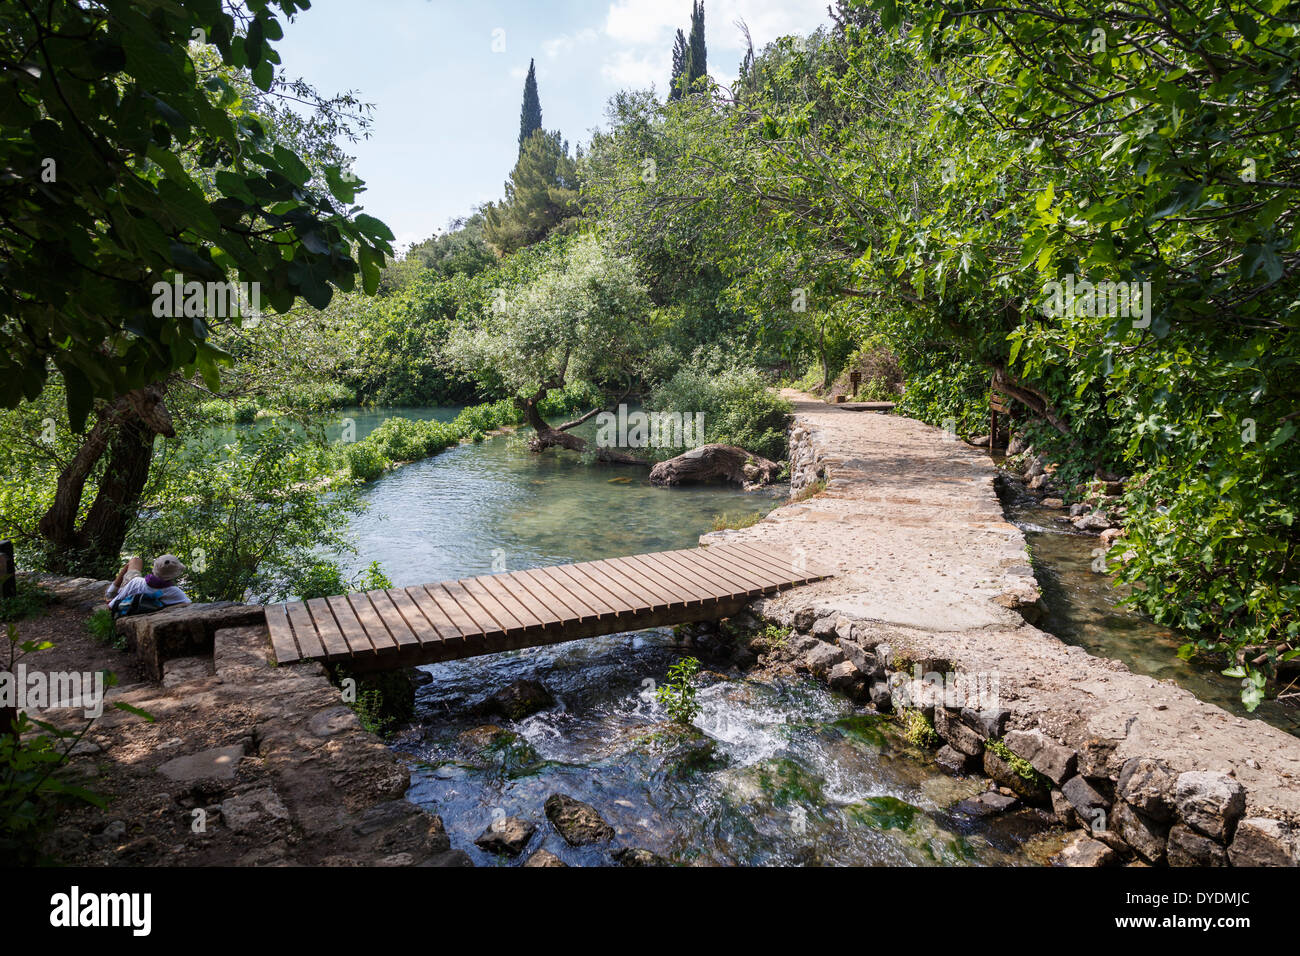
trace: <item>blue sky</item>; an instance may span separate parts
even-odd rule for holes
[[[498,198],[516,156],[521,88],[530,58],[535,58],[545,128],[560,129],[573,146],[588,141],[592,129],[603,125],[606,100],[619,88],[666,88],[674,30],[689,28],[690,0],[318,0],[285,27],[285,38],[277,44],[287,75],[303,77],[325,94],[354,89],[375,106],[372,139],[346,148],[357,156],[355,170],[368,186],[361,199],[367,211],[391,225],[400,246],[426,238],[481,202]],[[747,22],[758,48],[784,34],[806,34],[827,22],[827,0],[705,0],[710,73],[721,82],[733,81],[744,49],[737,19]]]

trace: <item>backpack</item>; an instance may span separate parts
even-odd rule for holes
[[[155,612],[167,606],[162,602],[162,590],[149,590],[134,594],[118,602],[113,609],[115,618]]]

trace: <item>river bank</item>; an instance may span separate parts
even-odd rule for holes
[[[989,457],[913,420],[842,410],[794,394],[791,501],[745,530],[704,534],[700,541],[771,541],[839,572],[835,578],[762,601],[729,625],[617,635],[424,668],[415,718],[388,746],[364,730],[318,667],[272,667],[263,627],[227,620],[137,671],[131,658],[90,642],[83,616],[104,582],[69,585],[63,636],[44,668],[81,653],[132,676],[115,696],[157,714],[157,724],[115,713],[74,757],[74,766],[117,799],[105,810],[82,808],[51,839],[60,859],[100,863],[497,863],[509,858],[527,865],[642,863],[752,864],[1295,863],[1300,741],[1258,722],[1234,717],[1175,686],[1072,647],[1032,625],[1042,608],[1022,532],[1002,516]],[[418,492],[435,512],[470,473],[480,493],[489,474],[516,475],[492,499],[502,510],[442,528],[463,550],[430,563],[440,546],[426,521],[411,525],[405,572],[422,580],[459,576],[479,565],[558,563],[580,557],[572,543],[628,553],[631,526],[646,535],[639,495],[680,504],[703,492],[662,491],[591,477],[581,463],[519,454],[489,443],[454,451],[387,476],[374,489],[406,504]],[[649,691],[685,653],[701,659],[700,714],[688,728],[672,723]],[[498,709],[492,699],[531,682],[545,685],[534,707]],[[560,827],[577,813],[600,835],[574,844]],[[532,515],[546,517],[535,533],[521,536]],[[495,521],[518,537],[494,540]],[[204,833],[191,832],[197,810],[207,822]]]
[[[796,415],[792,436],[792,485],[795,490],[825,482],[824,492],[777,510],[749,529],[703,535],[701,544],[737,539],[804,549],[809,559],[839,569],[837,577],[755,603],[756,613],[796,632],[772,662],[805,667],[845,689],[913,708],[935,730],[939,760],[956,772],[981,772],[1034,801],[1050,804],[1062,822],[1080,829],[1062,861],[1097,864],[1127,859],[1192,864],[1300,862],[1294,828],[1300,819],[1300,740],[1265,724],[1236,717],[1169,682],[1133,673],[1121,662],[1092,656],[1033,626],[1041,611],[1022,532],[1003,518],[994,487],[997,470],[987,454],[947,438],[943,432],[907,418],[846,411],[792,392]],[[962,686],[995,687],[996,704],[963,708]]]

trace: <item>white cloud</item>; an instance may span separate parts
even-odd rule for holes
[[[598,38],[598,32],[593,28],[587,28],[572,34],[562,34],[543,43],[543,52],[549,59],[572,52],[579,46],[595,42]]]
[[[603,32],[616,45],[602,63],[602,75],[621,86],[643,88],[655,83],[662,90],[666,85],[670,68],[673,36],[677,29],[689,31],[690,5],[686,0],[613,0],[607,12]],[[742,20],[749,26],[757,51],[781,35],[806,35],[828,21],[826,9],[828,0],[706,0],[706,38],[710,54],[710,72],[718,82],[731,82],[744,48],[744,38],[735,21]]]
[[[671,67],[671,52],[646,52],[623,49],[615,51],[606,57],[601,67],[601,75],[621,88],[630,89],[645,89],[653,84],[660,89],[665,88]]]
[[[748,25],[758,46],[787,34],[804,34],[827,21],[827,0],[706,0],[706,36],[710,48],[741,50],[743,41],[735,22],[743,19]],[[615,0],[608,9],[604,32],[615,41],[635,45],[657,43],[666,38],[670,44],[676,28],[688,32],[691,7],[683,0],[666,4],[663,0]]]

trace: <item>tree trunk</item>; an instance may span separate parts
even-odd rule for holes
[[[579,436],[570,434],[568,430],[588,420],[600,412],[599,408],[591,410],[584,415],[558,426],[552,426],[541,417],[538,406],[550,388],[545,386],[538,393],[520,404],[526,423],[534,429],[534,435],[529,441],[530,450],[540,452],[553,447],[559,447],[578,452],[588,451],[589,443]],[[596,451],[597,460],[603,463],[630,464],[649,467],[650,461],[607,448],[599,447]]]
[[[49,546],[48,566],[57,573],[107,577],[116,569],[124,539],[134,519],[151,466],[154,436],[160,434],[172,437],[176,434],[164,403],[164,387],[151,386],[133,391],[100,410],[98,419],[71,462],[59,476],[54,501],[37,526]],[[92,504],[81,527],[76,525],[88,476],[107,450],[109,459]]]
[[[658,485],[676,485],[690,483],[725,482],[751,488],[771,483],[781,469],[777,463],[750,453],[740,447],[718,444],[708,444],[690,450],[674,458],[656,464],[650,474],[650,483]]]

